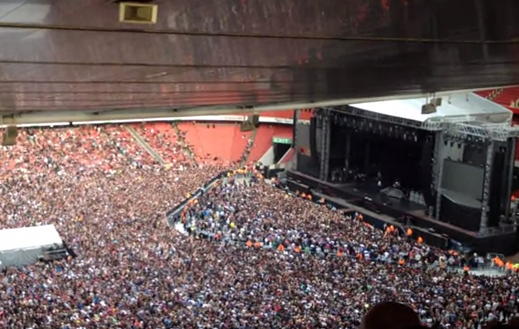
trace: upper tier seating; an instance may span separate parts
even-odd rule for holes
[[[179,128],[185,135],[185,141],[191,149],[195,156],[198,162],[217,163],[235,163],[240,160],[247,144],[249,134],[244,133],[240,131],[240,125],[237,123],[218,123],[184,122],[179,124]]]

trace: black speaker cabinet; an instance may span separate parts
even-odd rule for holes
[[[5,146],[11,146],[16,144],[17,133],[18,131],[16,126],[10,126],[5,129],[3,134],[2,137],[2,145]]]

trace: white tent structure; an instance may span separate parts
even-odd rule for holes
[[[59,234],[54,225],[45,225],[43,226],[25,227],[19,228],[0,230],[0,268],[11,266],[21,266],[36,263],[44,255],[44,251],[52,247],[63,247],[63,242]]]

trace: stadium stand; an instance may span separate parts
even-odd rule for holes
[[[145,139],[147,143],[157,151],[167,163],[178,163],[186,166],[189,162],[183,151],[176,132],[171,124],[166,122],[150,122],[152,123],[140,124],[133,124],[132,127]]]
[[[241,163],[246,152],[247,148],[251,142],[252,132],[245,132],[241,131],[239,123],[234,126],[233,139],[231,149],[230,162],[235,163]]]
[[[497,96],[492,99],[494,102],[504,106],[514,111],[518,111],[519,109],[519,87],[516,87],[512,88],[504,88]]]
[[[476,93],[481,96],[489,99],[498,104],[508,108],[515,113],[519,110],[519,87],[512,87],[508,88],[501,88],[489,90],[479,91]]]
[[[123,126],[117,125],[107,125],[105,126],[100,126],[98,129],[101,131],[106,133],[109,138],[108,141],[115,144],[113,145],[124,155],[129,157],[137,163],[142,164],[151,164],[156,162],[151,155],[139,145],[136,143],[131,135]],[[96,137],[102,137],[100,134]]]

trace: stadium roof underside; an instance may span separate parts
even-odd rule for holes
[[[519,23],[514,16],[505,16],[487,24],[503,32],[493,39],[482,38],[480,31],[487,23],[480,24],[472,0],[458,0],[454,11],[453,3],[437,0],[391,1],[391,7],[378,0],[349,1],[335,0],[316,2],[312,0],[252,1],[229,0],[213,1],[200,0],[154,1],[159,5],[158,22],[148,26],[118,23],[118,1],[104,0],[61,1],[45,0],[6,0],[0,2],[0,113],[3,124],[38,123],[53,121],[93,121],[186,115],[247,112],[264,109],[308,108],[328,104],[342,104],[391,97],[410,97],[454,90],[471,90],[519,84],[519,58],[515,39],[519,34]],[[488,4],[497,14],[519,12],[519,1],[496,1]],[[477,17],[466,21],[458,19],[460,10],[467,17]],[[430,29],[432,20],[437,28]],[[448,24],[457,21],[455,28]]]

